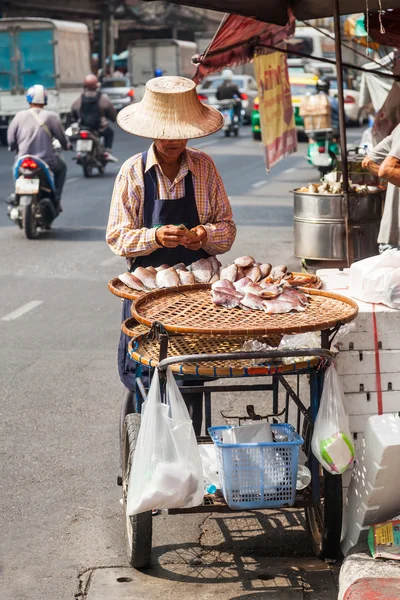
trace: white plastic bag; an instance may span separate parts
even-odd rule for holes
[[[350,466],[354,459],[354,447],[352,441],[352,437],[349,426],[349,420],[344,407],[344,395],[342,386],[335,367],[332,363],[328,368],[325,374],[323,391],[319,410],[315,424],[312,440],[312,450],[314,455],[325,469],[332,474],[341,474]]]
[[[202,465],[195,435],[186,405],[170,369],[167,370],[166,403],[162,403],[158,371],[156,368],[147,399],[143,406],[142,420],[130,475],[127,502],[127,514],[131,515],[154,509],[187,508],[201,504],[204,496],[203,474]]]
[[[286,335],[283,336],[278,347],[279,350],[292,350],[303,349],[320,348],[321,342],[319,333],[311,332],[302,334]],[[281,360],[285,364],[305,362],[312,359],[312,357],[307,357],[300,356],[298,357],[286,357]]]
[[[382,255],[372,257],[353,263],[350,268],[349,293],[354,297],[365,302],[372,303],[381,303],[391,308],[400,309],[400,251],[393,249],[385,251]]]

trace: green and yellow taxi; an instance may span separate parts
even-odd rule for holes
[[[319,78],[315,75],[307,73],[297,73],[295,74],[289,74],[289,80],[291,88],[292,102],[296,129],[300,132],[304,130],[304,123],[302,118],[299,113],[301,101],[304,96],[308,94],[314,94],[316,91],[316,83]],[[259,111],[259,99],[257,96],[254,101],[251,117],[252,135],[255,140],[261,140],[261,127]]]

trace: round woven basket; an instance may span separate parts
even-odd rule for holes
[[[175,288],[157,290],[145,294],[132,303],[131,315],[139,322],[149,327],[156,321],[162,323],[166,330],[173,332],[200,334],[239,335],[292,334],[325,330],[353,320],[358,312],[358,306],[352,299],[332,293],[303,288],[304,292],[310,295],[310,301],[304,312],[293,312],[282,314],[268,314],[262,311],[246,310],[240,308],[228,309],[212,304],[209,284],[197,284]]]

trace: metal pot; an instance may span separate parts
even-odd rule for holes
[[[294,190],[295,255],[299,257],[314,260],[332,260],[337,261],[346,260],[345,202],[343,194],[315,194]],[[377,240],[382,212],[385,191],[379,191],[362,194],[353,193],[349,195],[349,214],[353,227],[354,256],[356,260],[377,254],[378,250]]]

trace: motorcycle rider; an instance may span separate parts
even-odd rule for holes
[[[320,94],[324,94],[327,98],[330,105],[331,113],[331,118],[332,134],[334,138],[339,139],[339,106],[337,98],[334,98],[329,95],[330,85],[330,81],[325,79],[319,78],[316,84],[316,95]]]
[[[229,69],[225,69],[222,73],[222,77],[223,81],[221,85],[217,88],[216,96],[217,100],[226,100],[235,99],[236,101],[234,105],[234,112],[238,117],[241,122],[241,112],[242,106],[241,99],[241,95],[240,91],[238,87],[233,81],[233,72]]]
[[[71,114],[73,119],[93,131],[100,133],[104,138],[106,160],[115,162],[118,160],[111,153],[113,143],[114,135],[113,129],[108,125],[108,119],[115,123],[117,113],[108,95],[100,91],[98,78],[93,74],[89,74],[84,81],[84,91],[78,99],[73,104],[71,108]]]
[[[59,141],[63,149],[67,150],[71,147],[69,141],[65,134],[63,126],[57,114],[43,109],[48,101],[47,92],[43,85],[37,84],[28,89],[26,98],[31,108],[18,112],[11,122],[8,128],[8,144],[11,150],[17,150],[17,158],[29,154],[39,158],[48,164],[54,175],[56,209],[61,213],[61,196],[66,177],[67,169],[66,163],[62,159],[55,151],[52,144],[53,137]]]

